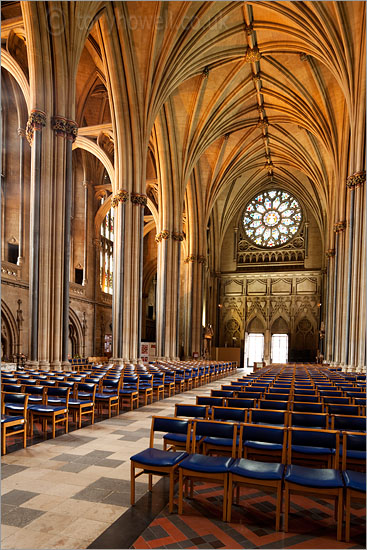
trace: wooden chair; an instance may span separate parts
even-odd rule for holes
[[[27,439],[27,417],[28,395],[21,393],[8,393],[1,392],[1,451],[2,455],[6,455],[6,438],[16,435],[23,434],[23,448],[26,448]],[[19,411],[16,415],[10,415],[6,414],[6,405],[15,403],[23,407],[22,412]]]
[[[153,475],[164,476],[168,475],[170,483],[169,488],[169,512],[173,513],[173,506],[174,484],[180,462],[187,457],[190,446],[190,441],[191,421],[186,419],[169,417],[154,417],[153,415],[152,419],[149,448],[142,451],[134,455],[130,458],[131,464],[131,505],[135,505],[135,481],[141,474],[147,474],[149,479],[149,491],[152,491],[152,479]],[[166,432],[180,434],[186,438],[186,450],[177,452],[165,450],[161,450],[154,447],[154,434],[157,432]],[[137,474],[135,472],[136,468],[140,470]]]
[[[291,438],[288,444],[288,456],[287,460],[288,464],[284,478],[285,490],[284,532],[288,532],[288,523],[290,499],[291,494],[299,494],[309,496],[313,494],[318,498],[330,498],[335,500],[335,508],[337,523],[337,540],[341,540],[342,530],[343,494],[343,481],[341,473],[338,469],[339,461],[339,432],[328,430],[312,430],[314,444],[318,444],[319,441],[330,447],[335,444],[334,462],[333,462],[334,468],[314,468],[301,466],[293,464],[293,449],[292,438],[296,430],[290,427],[289,432]],[[306,439],[307,444],[310,440]]]
[[[56,432],[56,424],[65,424],[65,433],[68,433],[68,404],[70,389],[68,388],[53,388],[55,391],[58,390],[58,395],[66,400],[61,404],[57,405],[39,404],[30,405],[29,409],[30,415],[30,435],[33,436],[33,429],[35,420],[40,420],[42,422],[44,437],[47,438],[47,422],[50,420],[52,424],[52,438],[55,438]]]
[[[236,455],[237,433],[237,424],[223,422],[204,420],[194,420],[193,425],[193,430],[191,454],[179,464],[179,496],[178,513],[182,514],[183,510],[184,482],[191,481],[190,497],[193,497],[193,485],[195,481],[200,481],[213,482],[223,484],[223,521],[226,521],[227,516],[228,476],[229,469]],[[230,457],[224,456],[210,456],[196,453],[197,436],[204,437],[217,437],[232,440],[232,451]]]
[[[151,404],[153,401],[153,375],[151,374],[140,374],[139,377],[139,396],[142,396],[144,405],[148,404],[149,399]]]
[[[209,407],[205,405],[183,404],[175,404],[175,410],[174,415],[175,417],[198,418],[207,419]],[[186,435],[179,433],[168,433],[163,436],[164,446],[164,450],[186,450]],[[201,437],[198,437],[198,441],[200,441]]]
[[[365,472],[356,471],[348,469],[347,468],[348,453],[361,452],[365,454],[366,444],[366,434],[359,434],[347,432],[343,432],[342,463],[342,472],[345,485],[345,541],[350,542],[350,526],[351,504],[351,500],[362,500],[365,504],[366,498],[366,476]]]
[[[227,515],[227,521],[231,522],[231,517],[233,494],[234,489],[236,488],[236,503],[239,504],[240,487],[245,487],[259,489],[265,492],[275,492],[277,497],[276,500],[276,516],[275,529],[279,532],[282,504],[282,485],[284,473],[284,463],[263,462],[239,458],[232,463],[229,469],[228,492]],[[239,456],[242,456],[243,432],[243,427],[241,427],[240,436],[240,441]]]
[[[95,397],[97,388],[97,384],[93,383],[82,383],[78,382],[80,383],[76,383],[75,394],[74,398],[69,399],[69,409],[73,414],[73,419],[76,424],[77,422],[80,429],[82,425],[82,420],[84,416],[91,416],[91,424],[94,424],[95,408]],[[79,392],[89,393],[89,398],[83,397],[83,399],[79,399]]]

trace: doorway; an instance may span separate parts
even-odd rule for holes
[[[250,333],[245,340],[245,356],[247,359],[247,366],[253,366],[255,362],[259,362],[263,361],[264,349],[264,334],[260,333]],[[246,360],[245,363],[246,366]]]
[[[288,363],[288,334],[273,334],[271,342],[271,355],[272,363]]]

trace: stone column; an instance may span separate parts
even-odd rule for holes
[[[83,274],[83,279],[82,283],[84,287],[87,283],[88,277],[87,273],[88,259],[88,182],[84,180],[83,184],[84,192],[84,240],[83,261],[84,265]]]
[[[73,121],[67,120],[65,123],[66,145],[65,160],[65,194],[64,217],[64,236],[63,259],[63,298],[62,321],[62,362],[63,366],[69,366],[68,357],[69,320],[69,293],[70,271],[70,251],[71,229],[72,184],[72,145],[76,138],[77,134],[77,124]]]
[[[18,266],[22,265],[24,256],[23,252],[24,245],[23,241],[24,235],[24,146],[26,135],[25,129],[18,128],[18,135],[20,139],[19,144],[20,149],[19,150],[20,159],[19,162],[19,224],[19,244],[17,264]]]
[[[234,230],[234,246],[233,255],[233,259],[236,263],[237,259],[237,250],[238,232],[238,227],[235,227]]]
[[[182,233],[173,231],[164,230],[155,236],[158,247],[157,298],[157,355],[163,357],[170,359],[174,359],[178,357],[179,339],[179,299],[181,243],[184,237]]]
[[[330,249],[326,251],[326,256],[328,260],[327,273],[327,302],[326,325],[326,329],[325,358],[328,362],[332,362],[333,344],[333,298],[334,294],[333,290],[334,272],[334,264],[332,260],[335,256],[335,249]]]
[[[344,267],[345,250],[344,233],[346,226],[346,221],[339,221],[334,224],[334,232],[336,236],[335,241],[335,248],[337,261],[335,267],[338,271],[336,279],[337,281],[337,285],[335,291],[336,299],[334,325],[333,324],[334,332],[334,338],[335,342],[334,347],[334,355],[333,360],[337,366],[344,364],[344,358],[342,355],[342,349],[344,344],[343,331],[344,297],[343,289],[345,284]]]
[[[117,363],[122,363],[123,351],[123,309],[124,287],[124,274],[125,232],[124,228],[125,224],[125,204],[128,200],[130,194],[125,190],[120,189],[111,201],[111,205],[114,209],[114,216],[115,224],[114,233],[115,237],[114,256],[113,295],[112,326],[113,324],[113,360]]]
[[[27,138],[32,148],[31,157],[31,179],[30,202],[30,251],[29,274],[29,313],[30,335],[30,363],[33,367],[38,365],[38,333],[39,311],[39,270],[40,238],[40,202],[41,180],[41,161],[42,139],[42,129],[46,124],[46,115],[43,111],[37,110],[32,110],[27,123],[26,130]]]
[[[364,172],[357,172],[347,178],[347,186],[350,191],[350,213],[349,228],[348,251],[348,276],[347,299],[346,348],[346,363],[352,370],[359,369],[366,365],[360,364],[361,360],[365,363],[364,356],[365,352],[361,350],[365,347],[365,311],[366,306],[365,301],[365,281],[361,277],[362,273],[365,273],[365,249],[366,245],[365,226],[365,203],[363,202],[366,173]]]
[[[147,203],[147,199],[146,195],[135,193],[131,193],[131,200],[136,216],[138,252],[139,263],[138,266],[138,293],[137,298],[138,302],[137,319],[137,332],[136,353],[136,357],[139,361],[141,352],[142,316],[142,299],[143,277],[143,250],[144,228],[144,210]]]

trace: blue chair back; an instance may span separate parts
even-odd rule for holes
[[[214,397],[233,397],[234,393],[234,391],[226,390],[211,390],[211,396]]]
[[[293,401],[307,402],[314,403],[318,403],[319,401],[319,397],[316,395],[298,394],[293,396]]]
[[[289,402],[287,401],[276,401],[264,400],[260,400],[259,403],[259,409],[281,410],[285,411],[288,410]]]
[[[197,396],[196,399],[196,404],[200,405],[219,406],[223,406],[224,398],[218,397],[201,396]]]
[[[70,388],[62,387],[48,387],[47,392],[47,396],[59,397],[63,398],[67,398],[70,392]]]
[[[154,432],[164,432],[182,434],[187,434],[191,426],[191,420],[186,420],[181,418],[173,417],[154,417],[153,415],[152,419],[151,442],[151,447],[153,443]]]
[[[346,405],[328,404],[327,408],[330,415],[334,414],[335,415],[345,415],[358,416],[359,414],[359,406],[357,405]]]
[[[6,392],[19,393],[20,393],[22,388],[22,384],[13,384],[3,383],[2,386],[2,391]]]
[[[277,410],[272,410],[250,409],[250,422],[255,423],[264,424],[287,425],[287,412],[282,410],[283,411]]]
[[[262,396],[262,392],[258,392],[242,391],[238,391],[237,396],[238,398],[251,399],[258,399]]]
[[[28,399],[28,395],[27,395],[23,393],[8,393],[10,394],[4,393],[6,394],[3,394],[4,403],[24,404]]]
[[[268,393],[264,395],[264,398],[267,400],[286,401],[290,400],[289,399],[289,394],[287,394],[281,393],[283,394],[277,393]]]
[[[236,425],[232,423],[222,422],[210,420],[195,420],[194,423],[195,434],[200,436],[215,437],[229,439],[233,439],[235,433],[235,429]]]
[[[245,422],[246,418],[247,410],[242,408],[222,407],[212,407],[212,420],[231,421],[241,423]]]
[[[251,424],[246,423],[243,427],[242,438],[243,443],[250,440],[253,441],[257,441],[269,443],[281,444],[283,443],[285,430],[284,428],[271,427],[265,426],[258,426]]]
[[[289,425],[299,427],[305,427],[325,429],[328,427],[328,415],[325,413],[298,412],[297,412],[293,411],[290,416],[290,421]]]
[[[246,408],[244,409],[250,408],[254,408],[256,400],[254,399],[233,398],[228,398],[227,400],[227,404],[229,407],[240,408]]]
[[[366,416],[356,416],[332,415],[332,429],[341,430],[362,432],[366,432]]]
[[[35,395],[43,395],[45,390],[45,387],[43,386],[28,386],[28,381],[27,384],[24,385],[24,389],[25,393]]]
[[[296,412],[305,412],[322,413],[323,411],[323,405],[320,403],[297,402],[296,402],[292,402],[292,410]]]
[[[207,417],[208,405],[202,405],[180,404],[176,404],[175,409],[175,416],[183,416],[190,417],[201,418],[205,419]]]
[[[302,428],[290,428],[291,440],[291,445],[296,445],[308,447],[320,447],[330,449],[336,449],[337,445],[338,436],[339,436],[338,432],[329,430],[322,430]]]

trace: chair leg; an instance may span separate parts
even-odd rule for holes
[[[345,513],[345,541],[348,542],[350,541],[350,515],[351,513],[350,508],[351,504],[350,491],[346,490],[346,494]]]
[[[54,416],[52,419],[52,437],[54,440],[55,436],[56,424],[56,420]]]
[[[284,497],[285,501],[284,520],[284,532],[288,532],[288,518],[289,514],[290,498],[290,494],[289,489],[287,483],[285,486],[285,492]]]
[[[280,531],[280,520],[282,505],[282,489],[281,482],[279,482],[279,484],[277,488],[277,493],[276,512],[276,531]]]
[[[169,480],[170,485],[169,488],[169,513],[172,514],[173,512],[173,506],[174,486],[174,470],[172,469],[170,473]]]
[[[229,475],[228,486],[227,508],[227,522],[231,521],[232,506],[233,492],[233,480],[231,472]]]
[[[134,464],[135,463],[131,462],[131,471],[130,482],[131,496],[130,500],[132,507],[135,503],[135,469]]]
[[[224,476],[223,501],[223,521],[226,522],[227,520],[227,504],[228,488],[227,490],[228,484],[228,476],[226,473]]]
[[[152,492],[153,484],[153,478],[152,474],[149,474],[148,477],[148,487],[150,492]]]
[[[342,530],[343,510],[343,489],[339,489],[338,494],[338,498],[337,503],[338,507],[337,526],[337,539],[338,541],[342,540]]]
[[[1,454],[4,455],[6,454],[6,430],[4,425],[2,425],[1,428]]]
[[[23,438],[23,448],[26,448],[27,442],[27,428],[26,421],[24,425]]]
[[[68,415],[66,415],[65,424],[65,433],[68,433]]]
[[[179,468],[179,483],[178,502],[178,514],[182,516],[183,508],[183,472],[181,468]]]

